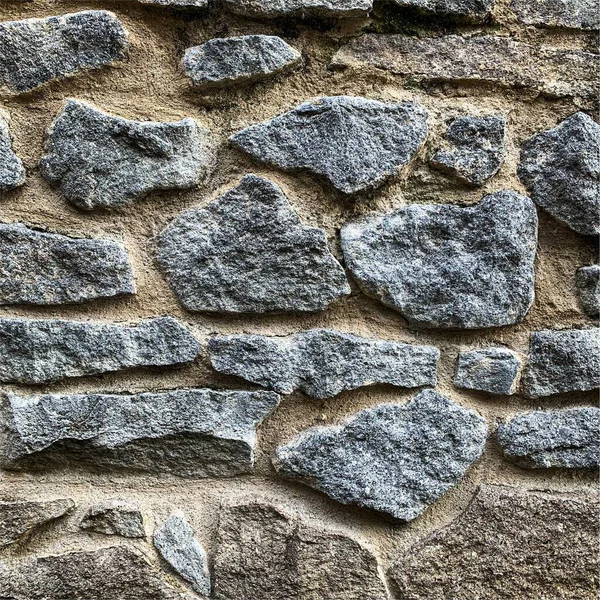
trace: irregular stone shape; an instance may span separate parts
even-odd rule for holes
[[[357,17],[366,16],[373,7],[373,0],[221,0],[224,5],[232,12],[246,16],[271,18],[284,17],[324,16],[329,17]]]
[[[165,6],[173,7],[196,8],[204,8],[208,6],[208,0],[136,0],[139,2],[146,4]]]
[[[522,147],[518,175],[531,194],[532,199],[542,208],[577,232],[586,235],[597,235],[600,231],[600,126],[590,117],[584,113],[578,112],[563,121],[556,127],[536,135],[526,141]]]
[[[288,171],[305,170],[325,178],[339,191],[350,194],[379,186],[409,164],[427,137],[426,110],[419,105],[407,103],[389,104],[357,97],[337,96],[320,98],[300,105],[291,111],[265,122],[247,128],[230,138],[233,145],[258,160]]]
[[[107,114],[88,104],[74,100],[68,100],[65,107],[55,120],[49,130],[45,148],[46,153],[40,161],[40,171],[44,177],[57,186],[68,200],[81,209],[88,210],[100,207],[111,208],[123,206],[152,191],[190,188],[199,184],[213,167],[215,159],[210,140],[210,133],[190,117],[176,122],[138,122]]]
[[[500,444],[506,458],[525,468],[549,468],[553,467],[574,468],[595,468],[600,466],[600,409],[596,407],[584,407],[558,411],[537,411],[516,416],[507,423],[499,425],[497,433]]]
[[[0,224],[0,304],[56,305],[82,302],[102,298],[109,298],[136,293],[133,269],[124,245],[112,241],[92,239],[77,239],[58,234],[54,234],[37,231],[20,224]]]
[[[519,21],[528,25],[544,27],[562,27],[587,30],[595,30],[600,29],[600,13],[596,0],[537,0],[533,2],[529,0],[513,0],[511,5]]]
[[[508,600],[542,598],[568,600],[594,599],[598,592],[598,559],[597,544],[599,529],[597,495],[551,494],[498,486],[482,486],[466,510],[446,528],[436,532],[416,544],[389,569],[388,573],[403,600],[487,599]]]
[[[599,328],[581,330],[544,330],[531,333],[529,359],[522,378],[523,393],[532,399],[565,392],[593,390],[598,388],[600,383],[600,369]]]
[[[363,291],[400,312],[411,324],[427,327],[472,329],[516,324],[524,319],[534,299],[534,263],[537,241],[537,215],[532,201],[509,190],[486,196],[478,205],[470,207],[414,204],[387,214],[366,216],[345,224],[341,231],[342,248],[347,266]]]
[[[271,392],[218,391],[203,389],[190,389],[161,393],[146,393],[135,395],[49,395],[26,398],[10,395],[4,406],[5,439],[2,445],[2,463],[5,468],[15,470],[41,470],[78,464],[101,469],[120,468],[133,472],[171,473],[184,477],[228,477],[253,471],[257,427],[277,406],[280,397]]]
[[[258,599],[263,600],[387,600],[388,596],[385,585],[380,577],[376,557],[359,543],[341,532],[312,527],[264,500],[248,498],[238,503],[222,507],[219,521],[217,550],[214,569],[215,588],[214,597],[218,600]]]
[[[515,352],[502,348],[486,348],[464,352],[460,352],[454,379],[454,383],[457,387],[488,392],[493,394],[510,395],[516,393],[517,384],[521,369],[521,360]]]
[[[208,559],[205,551],[196,538],[194,532],[182,512],[176,511],[154,531],[154,544],[160,554],[180,576],[191,584],[194,591],[209,597],[211,589],[210,575],[208,567]]]
[[[278,448],[273,462],[279,474],[286,478],[299,481],[323,492],[335,500],[376,511],[395,520],[406,521],[414,519],[458,483],[467,469],[483,452],[487,435],[487,423],[477,413],[463,408],[432,390],[423,390],[406,405],[383,404],[361,411],[338,427],[311,427],[286,445]]]
[[[189,330],[173,317],[163,317],[144,321],[135,326],[70,321],[51,319],[43,320],[0,318],[0,381],[5,382],[30,384],[47,383],[70,377],[77,377],[117,371],[138,367],[154,367],[184,364],[191,362],[200,354],[201,347]]]
[[[457,82],[461,84],[474,84],[481,83],[516,88],[526,87],[552,97],[575,96],[595,98],[600,91],[597,75],[600,64],[600,57],[592,52],[544,46],[534,46],[517,41],[509,37],[493,36],[479,36],[467,37],[456,35],[426,38],[396,34],[387,35],[370,34],[359,37],[340,49],[333,58],[332,66],[336,68],[353,67],[357,68],[372,67],[423,80]]]
[[[578,290],[580,302],[586,314],[591,317],[598,317],[600,312],[600,265],[583,266],[577,270],[576,279],[576,286]]]
[[[447,138],[451,144],[450,149],[437,151],[431,161],[433,166],[441,170],[447,171],[463,181],[473,185],[480,186],[496,174],[504,161],[504,149],[505,119],[497,117],[484,117],[466,116],[455,119],[447,130]]]
[[[494,0],[392,0],[397,4],[404,7],[411,7],[428,13],[439,14],[464,19],[470,22],[477,23],[488,21],[491,17],[494,4]]]
[[[8,125],[8,120],[0,111],[0,193],[22,185],[25,181],[26,173],[22,162],[13,151],[12,146],[12,141]]]
[[[298,388],[314,398],[326,398],[334,396],[343,391],[379,383],[385,383],[404,387],[435,386],[437,382],[437,364],[440,354],[437,348],[390,341],[366,339],[349,334],[325,329],[313,329],[287,337],[272,337],[256,335],[236,335],[213,338],[208,342],[212,366],[218,371],[239,376],[280,393],[291,393]]]
[[[81,529],[90,530],[107,535],[116,535],[131,538],[145,538],[145,532],[142,513],[137,503],[132,502],[117,498],[112,498],[94,505],[86,512],[80,524]]]
[[[194,86],[207,88],[239,83],[256,82],[267,78],[288,68],[299,61],[301,54],[279,37],[263,35],[250,35],[236,37],[212,39],[202,45],[186,49],[183,64],[186,75],[191,78]]]
[[[72,75],[82,70],[96,69],[124,59],[128,56],[128,32],[112,12],[91,10],[77,13],[38,19],[0,22],[0,93],[17,94],[31,91],[50,81]]]
[[[350,288],[343,269],[330,252],[325,233],[319,229],[303,225],[279,187],[265,179],[252,175],[245,177],[239,186],[203,208],[186,211],[177,218],[157,237],[158,259],[180,301],[188,310],[227,313],[307,312],[323,310],[333,301],[350,293]]]

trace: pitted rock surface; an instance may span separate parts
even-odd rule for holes
[[[580,302],[586,314],[591,317],[598,317],[600,310],[600,265],[583,266],[576,272],[576,285],[579,295]]]
[[[193,8],[204,8],[208,6],[208,0],[137,0],[139,3],[164,6],[174,7]]]
[[[454,378],[454,383],[457,387],[482,391],[503,395],[511,395],[515,393],[521,369],[521,361],[518,355],[514,352],[504,348],[487,348],[469,351],[460,352]]]
[[[12,189],[21,185],[25,182],[26,173],[22,162],[12,149],[12,140],[9,129],[9,121],[0,110],[0,193]]]
[[[513,0],[511,5],[519,21],[525,24],[543,27],[562,27],[587,30],[595,30],[600,29],[600,12],[596,0],[537,0],[533,2],[529,0]]]
[[[449,16],[463,19],[470,22],[479,23],[487,21],[491,18],[495,0],[392,0],[397,4],[404,7],[413,7],[424,12]]]
[[[90,507],[85,514],[80,524],[81,529],[88,530],[107,535],[113,535],[131,538],[145,538],[145,532],[143,518],[139,505],[133,502],[118,498],[111,498]]]
[[[272,18],[281,17],[311,17],[315,16],[334,17],[357,17],[366,16],[372,8],[374,0],[221,0],[224,6],[234,13],[247,16]]]

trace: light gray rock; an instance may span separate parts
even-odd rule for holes
[[[487,196],[477,205],[470,207],[414,204],[387,214],[366,216],[344,224],[341,231],[342,248],[347,266],[363,291],[400,312],[411,324],[426,327],[474,329],[515,324],[523,320],[534,299],[534,263],[537,241],[537,215],[532,201],[511,191],[502,191]]]
[[[563,121],[557,126],[532,137],[523,144],[518,169],[518,176],[529,191],[533,200],[542,208],[577,232],[586,235],[597,235],[600,231],[600,126],[587,114],[578,112]]]
[[[470,351],[460,352],[454,378],[454,383],[457,387],[488,392],[493,394],[508,395],[515,394],[521,369],[521,360],[515,352],[504,348],[486,348]]]
[[[209,349],[212,365],[217,371],[239,376],[280,393],[288,394],[298,389],[315,398],[329,398],[345,390],[350,390],[369,385],[385,383],[403,387],[435,386],[437,382],[437,364],[440,354],[439,350],[431,346],[413,345],[394,341],[376,340],[358,337],[347,333],[324,329],[314,329],[286,337],[272,337],[256,335],[233,335],[209,339]]]
[[[4,468],[14,470],[40,470],[77,465],[105,469],[119,468],[131,472],[171,473],[184,477],[228,477],[253,471],[257,427],[277,406],[280,397],[271,392],[218,391],[203,389],[187,389],[163,393],[145,393],[134,395],[91,394],[87,395],[50,395],[27,397],[9,395],[3,408],[4,438],[2,445],[2,464]]]
[[[136,0],[139,2],[146,4],[156,5],[161,6],[189,8],[204,8],[208,6],[208,0]]]
[[[231,137],[232,145],[258,160],[287,171],[306,171],[325,178],[339,191],[350,194],[377,187],[399,172],[410,163],[427,137],[426,111],[421,105],[408,103],[389,104],[358,97],[336,96],[321,98],[307,102],[280,116],[247,128]]]
[[[310,17],[314,16],[329,17],[359,17],[366,16],[373,7],[373,0],[221,0],[222,4],[232,12],[246,16],[267,18],[288,17]]]
[[[93,10],[45,18],[0,22],[0,93],[13,95],[31,91],[50,81],[72,75],[83,70],[96,69],[124,59],[128,56],[128,33],[114,14],[110,12]]]
[[[321,491],[339,502],[374,510],[394,520],[408,521],[417,517],[451,488],[458,484],[467,469],[483,452],[487,436],[487,425],[484,419],[475,412],[463,408],[432,390],[423,390],[406,405],[383,404],[361,411],[340,426],[310,428],[286,445],[278,448],[273,462],[279,474],[286,478],[298,481]]]
[[[173,514],[155,530],[153,539],[155,547],[166,562],[184,579],[190,583],[192,587],[197,593],[209,596],[211,591],[211,584],[208,566],[208,559],[205,551],[196,538],[192,528],[181,511],[177,511]]]
[[[143,518],[139,505],[136,503],[118,498],[111,498],[90,507],[82,519],[80,525],[81,529],[89,530],[107,535],[115,535],[130,538],[145,538],[145,532]]]
[[[56,118],[48,131],[44,155],[40,162],[40,171],[45,178],[57,186],[68,200],[81,209],[108,208],[121,207],[152,191],[191,188],[201,183],[214,166],[215,158],[208,131],[199,125],[194,119],[188,118],[175,122],[144,122],[132,121],[105,113],[88,104],[75,100],[68,100],[64,108]]]
[[[530,337],[530,346],[528,362],[523,374],[522,383],[523,393],[530,398],[537,398],[565,392],[594,390],[600,386],[600,340],[598,328],[581,330],[545,330],[533,332]]]
[[[25,182],[26,173],[22,162],[15,153],[12,148],[12,140],[9,129],[9,122],[6,114],[0,111],[0,193],[12,189],[21,185]]]
[[[580,302],[586,314],[591,317],[598,317],[600,312],[600,265],[583,266],[577,270],[576,277],[576,286],[578,290]]]
[[[498,427],[497,436],[506,458],[522,467],[535,469],[556,467],[569,468],[597,468],[600,464],[600,409],[596,407],[581,407],[566,410],[536,411],[516,416],[507,423]]]
[[[443,15],[463,19],[469,22],[478,23],[486,22],[491,18],[494,5],[494,0],[394,0],[392,1],[401,6],[415,8],[424,12]]]
[[[79,377],[123,370],[138,367],[155,367],[185,364],[193,361],[200,353],[201,347],[189,330],[173,317],[163,317],[140,322],[137,326],[70,321],[54,319],[42,320],[10,318],[0,319],[0,381],[5,382],[30,384],[47,383],[70,377]]]
[[[245,177],[240,185],[203,208],[186,211],[177,218],[157,237],[158,261],[180,301],[188,310],[231,313],[308,312],[323,310],[336,299],[349,295],[350,289],[344,270],[330,252],[324,230],[303,225],[279,187],[265,179],[251,175]]]
[[[511,5],[519,21],[526,24],[541,27],[562,27],[587,30],[600,29],[600,11],[596,0],[537,0],[533,2],[529,0],[513,0]]]

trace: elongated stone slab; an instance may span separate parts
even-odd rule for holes
[[[7,191],[23,184],[25,180],[26,174],[25,169],[22,162],[12,149],[12,140],[9,129],[9,122],[6,114],[0,111],[0,192]]]
[[[204,8],[208,6],[208,0],[136,0],[139,2],[146,4],[157,5],[161,6],[189,8]]]
[[[213,338],[208,342],[212,365],[217,371],[239,376],[280,393],[291,393],[298,388],[314,398],[326,398],[334,396],[343,391],[379,383],[385,383],[403,387],[435,386],[437,382],[437,364],[440,354],[438,349],[430,346],[412,345],[394,341],[374,340],[326,329],[313,329],[287,337],[272,337],[256,335],[236,335]]]
[[[426,13],[438,14],[461,19],[474,23],[481,23],[487,21],[491,18],[494,0],[393,0],[394,3],[404,7],[408,7],[415,8]]]
[[[515,324],[524,319],[534,299],[534,263],[537,241],[537,216],[532,200],[510,191],[502,191],[485,197],[478,205],[467,207],[413,204],[388,214],[366,216],[344,224],[341,231],[342,247],[347,266],[363,291],[400,312],[411,324],[426,327],[474,329]]]
[[[533,2],[529,0],[513,0],[511,6],[519,21],[526,24],[541,27],[562,27],[586,30],[600,30],[600,12],[596,0],[537,0]]]
[[[190,389],[161,393],[146,393],[135,395],[49,395],[30,397],[9,396],[3,411],[7,431],[2,450],[2,466],[14,470],[41,470],[78,465],[106,469],[116,468],[134,472],[171,473],[185,478],[226,477],[253,472],[257,425],[277,407],[279,396],[271,392],[218,391],[205,389]]]
[[[131,538],[145,538],[145,531],[142,513],[138,504],[133,502],[118,498],[111,498],[95,504],[88,509],[81,521],[80,526],[81,529],[88,530],[107,535],[113,535]]]
[[[483,452],[487,436],[487,425],[484,419],[473,411],[465,409],[432,390],[421,391],[408,405],[383,404],[361,411],[341,425],[333,427],[316,427],[306,430],[288,444],[278,448],[273,462],[280,475],[315,488],[341,503],[354,505],[376,511],[394,520],[407,521],[414,519],[458,483],[468,468]]]
[[[199,355],[201,347],[189,330],[174,318],[162,317],[141,322],[136,326],[56,320],[0,319],[0,381],[30,384],[46,383],[70,377],[78,377],[122,370],[137,367],[154,367],[185,364],[191,362]]]
[[[585,313],[591,317],[598,317],[600,310],[600,265],[583,266],[577,270],[576,277],[576,286],[578,291],[580,302]]]
[[[504,348],[485,348],[460,353],[453,382],[457,387],[482,391],[503,395],[511,395],[517,392],[517,385],[521,369],[521,360],[515,352]]]
[[[50,81],[72,75],[83,70],[96,69],[126,58],[128,54],[128,33],[121,23],[113,13],[105,11],[86,11],[77,13],[38,19],[0,22],[0,93],[15,94],[31,91]]]
[[[271,18],[282,17],[310,17],[314,16],[329,17],[357,17],[366,16],[373,6],[373,0],[221,0],[222,4],[232,12],[246,16]]]

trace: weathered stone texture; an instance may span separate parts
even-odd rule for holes
[[[583,266],[577,270],[576,277],[576,285],[579,295],[580,302],[585,313],[591,317],[598,317],[600,312],[600,265]]]
[[[115,535],[130,538],[145,538],[145,532],[143,518],[139,505],[136,503],[118,498],[112,498],[94,505],[88,509],[80,523],[80,527],[85,530],[89,530],[107,535]]]
[[[26,173],[22,162],[12,149],[12,140],[9,129],[9,122],[1,110],[0,113],[0,193],[22,185],[25,181]]]
[[[600,29],[600,11],[597,0],[513,0],[512,7],[519,21],[525,24],[543,27],[562,27],[587,30]]]
[[[412,7],[427,13],[438,14],[463,19],[470,22],[479,23],[487,21],[491,18],[494,0],[393,0],[394,3],[404,7]]]
[[[454,378],[454,383],[457,387],[462,388],[483,391],[495,394],[508,395],[515,394],[521,368],[521,361],[518,355],[514,352],[504,348],[486,348],[470,351],[460,352]]]
[[[193,8],[204,8],[208,6],[208,0],[136,0],[139,2],[146,4],[150,4],[154,5],[174,7]]]
[[[355,17],[366,16],[373,6],[373,0],[221,0],[222,4],[232,12],[246,16],[274,18],[279,17],[309,17],[314,16],[337,17]]]

